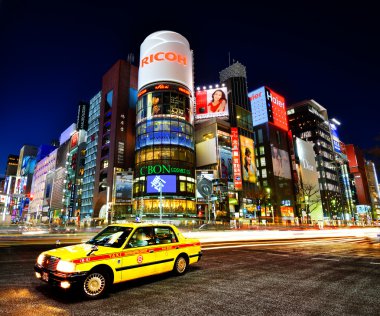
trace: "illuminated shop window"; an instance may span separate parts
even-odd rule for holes
[[[194,190],[194,184],[189,182],[186,183],[187,187],[187,192],[192,193],[196,192]]]

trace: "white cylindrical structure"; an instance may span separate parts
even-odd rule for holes
[[[169,31],[158,31],[148,36],[141,45],[140,50],[140,57],[138,83],[138,90],[151,83],[167,81],[179,83],[184,85],[191,91],[193,91],[192,55],[188,41],[181,35],[175,32]]]

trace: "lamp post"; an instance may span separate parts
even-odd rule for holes
[[[159,194],[160,192],[159,199],[159,206],[160,216],[160,220],[162,220],[162,212],[163,214],[162,205],[162,186],[163,185],[159,186]]]
[[[106,220],[107,224],[110,224],[112,220],[111,216],[109,209],[110,191],[110,187],[107,182],[107,179],[105,178],[100,182],[100,186],[106,188]]]
[[[271,211],[272,217],[272,222],[274,225],[274,211],[273,207],[270,202],[270,194],[271,190],[270,188],[266,188],[267,196],[269,210]]]
[[[107,184],[106,189],[107,189],[106,206],[106,212],[107,224],[111,224],[112,219],[110,215],[111,215],[109,211],[109,202],[110,192],[110,188]]]

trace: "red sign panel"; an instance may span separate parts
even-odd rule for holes
[[[278,127],[286,131],[288,131],[289,130],[288,125],[286,109],[285,104],[285,98],[282,96],[276,93],[268,88],[266,88],[266,96],[267,100],[271,103],[273,119],[273,124]]]
[[[239,144],[239,140],[238,129],[236,128],[231,128],[231,132],[232,152],[233,176],[234,186],[235,186],[235,190],[242,190],[242,183],[241,164],[240,155]]]

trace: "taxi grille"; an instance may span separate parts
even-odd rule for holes
[[[56,257],[52,256],[45,256],[42,263],[42,266],[47,269],[51,271],[56,271],[57,266],[60,259]]]

